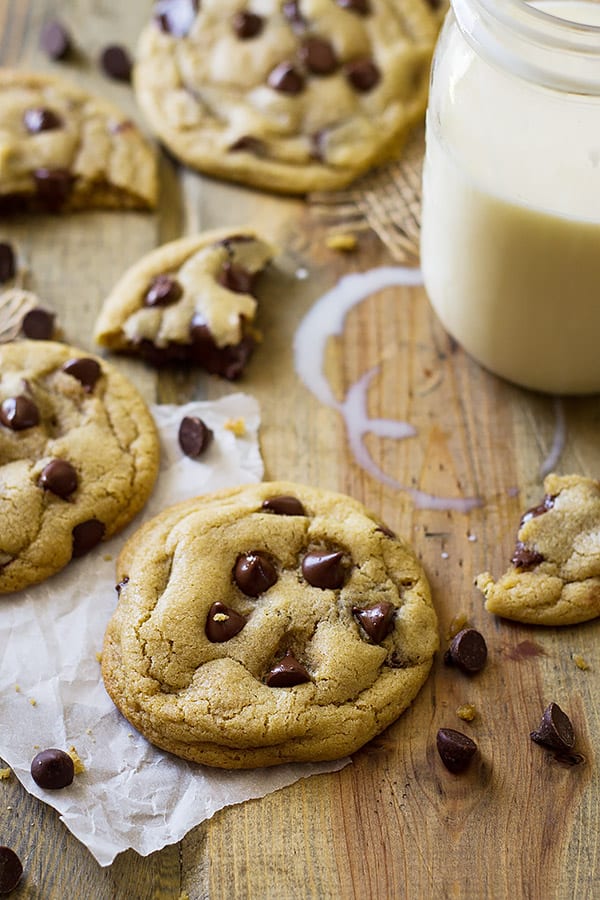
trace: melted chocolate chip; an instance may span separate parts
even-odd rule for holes
[[[184,454],[191,458],[198,458],[209,446],[213,438],[213,432],[200,418],[188,416],[183,418],[180,424],[178,435],[179,444]]]
[[[86,357],[82,358],[75,358],[68,361],[62,366],[62,371],[78,380],[83,387],[86,393],[91,393],[102,373],[100,364],[93,358]]]
[[[256,597],[268,590],[277,580],[277,572],[269,557],[263,552],[255,550],[239,556],[234,567],[233,576],[237,585],[244,594],[251,597]]]
[[[0,242],[0,283],[5,283],[13,279],[16,273],[16,263],[14,251],[11,244],[6,242]]]
[[[71,38],[69,32],[65,26],[57,20],[52,20],[45,23],[42,28],[40,35],[40,47],[49,58],[56,60],[62,60],[67,57],[71,49]]]
[[[466,771],[477,751],[477,746],[473,740],[461,732],[451,729],[439,729],[436,741],[438,752],[445,767],[451,772],[457,774]]]
[[[71,193],[75,178],[68,169],[60,169],[38,168],[33,173],[37,198],[41,206],[49,212],[57,212],[61,210],[67,201]]]
[[[555,702],[551,702],[544,711],[542,719],[538,729],[530,734],[531,739],[535,742],[560,752],[571,751],[575,743],[575,736],[573,727],[569,718]]]
[[[358,59],[350,62],[345,65],[345,72],[347,80],[356,91],[363,93],[368,92],[374,88],[380,80],[381,75],[377,66],[373,60],[367,58],[365,59]]]
[[[265,679],[267,685],[271,687],[290,687],[310,681],[310,675],[304,666],[299,662],[291,651],[288,651],[284,657],[270,670]]]
[[[23,395],[19,395],[15,397],[6,398],[0,406],[0,423],[14,431],[21,431],[35,426],[39,424],[40,418],[38,407],[31,399]]]
[[[55,790],[64,788],[72,783],[74,776],[74,764],[72,758],[65,752],[59,749],[52,748],[40,752],[34,758],[31,764],[31,775],[36,784],[45,789]]]
[[[543,501],[538,505],[529,509],[522,515],[519,527],[521,527],[529,521],[545,513],[553,507],[557,495],[546,495]]]
[[[100,66],[105,74],[112,79],[127,82],[131,81],[132,65],[132,61],[128,50],[120,45],[116,44],[105,47],[101,53],[99,60]]]
[[[301,502],[296,497],[288,495],[278,495],[273,497],[265,499],[262,504],[262,509],[278,515],[295,516],[305,516],[306,512]]]
[[[72,532],[72,557],[77,558],[86,554],[101,542],[106,530],[105,525],[100,521],[96,519],[90,519],[75,526]]]
[[[144,305],[151,307],[158,306],[164,307],[172,304],[178,301],[183,294],[183,289],[177,280],[171,276],[164,273],[154,277],[144,297]]]
[[[61,118],[49,108],[30,108],[25,111],[23,115],[23,123],[27,131],[31,134],[35,134],[46,131],[59,129],[63,127],[63,122]]]
[[[455,665],[468,674],[474,674],[483,668],[487,659],[487,646],[484,638],[476,629],[465,628],[455,635],[444,657],[444,662],[449,665]]]
[[[199,315],[194,315],[190,327],[190,335],[192,342],[191,350],[187,351],[188,357],[199,364],[210,373],[219,375],[230,380],[235,380],[241,376],[242,372],[254,349],[255,341],[250,335],[245,335],[238,344],[221,347],[217,345],[208,326]]]
[[[54,459],[45,466],[40,475],[39,483],[42,488],[49,491],[62,498],[66,498],[76,490],[78,485],[78,478],[76,470],[68,461],[60,459]]]
[[[55,315],[49,311],[37,306],[36,308],[29,310],[23,318],[21,328],[23,333],[27,338],[35,340],[50,340],[54,333]]]
[[[239,138],[228,148],[229,152],[247,152],[252,153],[257,156],[261,157],[266,155],[266,146],[263,141],[250,135],[244,135]]]
[[[232,16],[232,26],[235,33],[240,40],[245,40],[250,39],[258,35],[262,31],[264,23],[263,17],[254,13],[246,11],[239,11]]]
[[[327,75],[332,73],[337,69],[339,64],[332,44],[327,40],[317,37],[308,37],[301,45],[299,51],[300,58],[308,70],[315,75]]]
[[[307,582],[313,586],[323,589],[337,589],[343,586],[346,576],[346,571],[343,561],[344,554],[340,551],[330,552],[323,552],[313,551],[306,554],[302,562],[302,572]]]
[[[252,293],[253,286],[255,279],[255,274],[251,272],[241,265],[227,260],[223,265],[220,272],[217,277],[218,283],[232,292],[239,293],[248,294]]]
[[[18,856],[11,848],[4,846],[0,846],[0,894],[7,894],[13,891],[21,879],[23,872],[23,866]]]
[[[363,16],[370,14],[371,10],[371,6],[369,0],[336,0],[337,4],[343,9],[356,13]]]
[[[369,607],[362,607],[354,606],[352,609],[353,614],[362,627],[365,632],[375,643],[379,643],[390,633],[393,628],[393,620],[395,611],[395,607],[390,603],[386,601],[382,601]]]
[[[527,569],[533,568],[544,561],[544,556],[538,552],[529,548],[521,541],[517,541],[511,561],[516,568]]]
[[[293,95],[299,94],[304,89],[304,79],[301,73],[289,62],[282,62],[271,71],[267,80],[268,85],[273,89],[282,93]]]
[[[187,35],[193,24],[197,12],[200,6],[199,0],[159,0],[155,5],[155,20],[162,31],[175,37],[183,37]]]
[[[209,610],[206,622],[205,631],[207,639],[214,643],[220,643],[228,641],[243,629],[247,621],[245,617],[233,609],[220,602],[214,602]]]

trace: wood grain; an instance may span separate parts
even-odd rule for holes
[[[391,263],[378,239],[365,232],[354,255],[342,255],[326,248],[322,223],[307,204],[212,181],[180,168],[165,158],[161,161],[162,197],[157,215],[92,213],[69,217],[0,221],[0,237],[16,241],[29,257],[33,286],[58,312],[70,340],[91,349],[91,327],[103,298],[125,267],[159,242],[205,227],[252,222],[282,247],[281,266],[261,309],[264,340],[241,386],[259,399],[263,418],[261,441],[267,477],[293,479],[352,493],[414,543],[431,580],[444,646],[451,621],[461,613],[487,636],[490,663],[475,679],[436,663],[433,674],[414,704],[392,728],[354,756],[353,764],[336,774],[305,780],[259,800],[223,810],[178,844],[144,859],[129,851],[102,870],[47,807],[25,793],[14,778],[0,782],[0,842],[12,846],[25,861],[26,877],[14,896],[34,900],[188,898],[250,898],[254,900],[432,898],[596,898],[600,846],[600,788],[595,752],[600,736],[598,622],[563,630],[527,628],[497,620],[486,614],[472,580],[483,568],[499,574],[510,556],[519,514],[542,497],[540,469],[552,449],[558,413],[566,418],[566,442],[557,471],[598,475],[600,407],[596,398],[556,401],[502,383],[472,362],[444,335],[420,289],[388,289],[374,294],[350,312],[342,337],[329,340],[326,369],[338,398],[370,368],[380,366],[368,392],[369,414],[412,422],[418,435],[403,442],[369,435],[365,442],[377,467],[401,484],[446,497],[481,497],[482,505],[468,514],[418,508],[407,493],[372,477],[351,457],[342,417],[310,394],[295,373],[291,350],[294,333],[310,305],[344,274]],[[69,0],[0,0],[0,63],[64,72],[137,114],[130,89],[103,78],[95,62],[102,45],[117,40],[132,47],[151,6],[146,0]],[[227,394],[231,385],[196,373],[156,374],[133,362],[118,362],[150,400],[183,401]],[[548,701],[557,700],[572,716],[585,764],[565,768],[528,739]],[[435,733],[443,725],[471,733],[480,746],[480,762],[464,777],[451,776],[436,757]],[[40,24],[55,15],[67,17],[78,43],[75,62],[50,64],[37,47]],[[469,701],[479,712],[473,723],[460,723],[455,708]],[[578,652],[590,663],[589,671],[578,670],[571,657]],[[299,266],[310,272],[306,281],[293,277]]]

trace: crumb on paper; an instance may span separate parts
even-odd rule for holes
[[[468,703],[462,705],[457,708],[456,713],[458,717],[462,720],[467,721],[472,721],[476,717],[477,713],[476,708],[473,704]]]
[[[11,777],[12,773],[12,770],[8,767],[4,768],[0,768],[0,780],[7,780]]]
[[[453,638],[468,625],[468,618],[465,613],[461,612],[456,614],[452,619],[448,626],[447,639],[450,640]]]
[[[345,252],[350,252],[356,249],[358,244],[358,240],[355,234],[339,232],[329,235],[326,239],[326,244],[328,248]]]
[[[74,765],[74,774],[77,775],[81,774],[85,772],[85,767],[77,752],[75,747],[71,746],[67,752],[73,761]]]
[[[95,654],[95,657],[98,663],[101,664],[102,662],[102,653],[101,651],[97,651]]]
[[[21,689],[19,684],[15,684],[15,688],[14,688],[16,693],[20,693]]]
[[[32,707],[36,707],[37,706],[37,702],[35,698],[29,698],[29,702]]]
[[[229,419],[225,422],[223,427],[227,430],[231,431],[235,436],[240,437],[244,436],[246,433],[246,426],[245,419],[240,417],[235,419]]]
[[[578,654],[573,654],[572,658],[575,664],[580,670],[585,671],[589,670],[590,667],[589,664],[582,655]]]

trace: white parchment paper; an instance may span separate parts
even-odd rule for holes
[[[57,809],[70,831],[87,846],[101,866],[109,865],[118,853],[131,847],[144,856],[182,838],[186,832],[225,806],[262,796],[312,774],[339,769],[348,762],[287,765],[249,771],[226,771],[187,763],[150,746],[117,711],[103,688],[98,658],[106,625],[116,604],[115,560],[125,540],[143,521],[169,505],[201,493],[262,479],[263,467],[258,444],[259,408],[253,397],[235,393],[216,402],[198,402],[180,406],[155,406],[152,410],[161,434],[162,464],[156,489],[145,510],[128,529],[39,586],[0,599],[0,754],[29,792]],[[67,750],[73,745],[86,768],[69,787],[59,791],[43,791],[30,777],[30,762],[39,750],[54,747]],[[176,436],[183,415],[199,415],[214,432],[214,441],[199,461],[184,457]],[[242,418],[247,430],[241,438],[224,427],[227,422]]]

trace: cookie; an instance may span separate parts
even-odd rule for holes
[[[101,665],[106,688],[121,712],[150,742],[185,759],[223,768],[248,768],[289,762],[334,759],[356,750],[394,721],[414,698],[427,677],[438,642],[436,618],[426,577],[411,548],[387,529],[357,501],[340,494],[286,482],[273,482],[235,488],[184,502],[162,512],[131,537],[121,553],[117,568],[119,601],[106,633]]]
[[[526,511],[521,519],[511,567],[496,583],[488,571],[477,577],[476,584],[486,597],[485,608],[496,615],[526,623],[554,626],[575,624],[600,616],[600,481],[577,475],[560,476],[551,473],[544,481],[545,496],[540,504]]]
[[[131,120],[115,106],[57,77],[20,71],[0,70],[0,214],[28,211],[60,212],[90,208],[148,209],[155,207],[157,196],[157,172],[154,152]]]
[[[430,61],[443,11],[440,4],[423,0],[269,0],[251,6],[242,0],[158,0],[153,19],[140,38],[133,78],[138,102],[153,131],[181,161],[204,172],[273,191],[296,193],[343,187],[371,166],[397,156],[411,127],[422,118],[426,106]]]
[[[76,348],[54,342],[25,340],[0,346],[0,559],[0,594],[15,591],[43,580],[64,567],[74,557],[82,555],[126,525],[143,506],[151,491],[157,474],[159,451],[157,432],[151,415],[137,390],[111,365]]]
[[[128,270],[105,301],[95,327],[95,339],[99,344],[112,350],[139,355],[151,364],[184,363],[199,365],[209,372],[233,380],[240,376],[255,346],[257,335],[252,326],[257,304],[254,294],[260,275],[273,256],[273,249],[250,230],[218,230],[184,238],[159,247]]]

